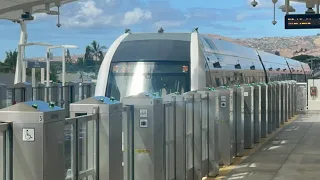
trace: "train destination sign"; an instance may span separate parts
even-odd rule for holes
[[[285,29],[315,29],[320,28],[320,14],[290,14],[285,16]]]

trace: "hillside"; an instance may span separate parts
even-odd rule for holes
[[[242,45],[254,48],[268,52],[273,53],[275,53],[275,51],[279,51],[281,56],[290,57],[296,56],[298,55],[305,54],[315,56],[320,56],[320,35],[308,36],[285,37],[273,37],[255,38],[237,39],[233,39],[217,35],[210,34],[212,35],[209,36],[211,36],[219,38]]]

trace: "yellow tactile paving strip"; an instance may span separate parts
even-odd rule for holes
[[[245,149],[244,156],[234,158],[232,165],[221,167],[220,167],[219,171],[219,175],[216,177],[204,177],[203,180],[220,180],[226,178],[226,177],[235,167],[241,163],[249,156],[258,150],[261,146],[267,142],[281,131],[283,128],[284,127],[288,125],[295,120],[296,120],[299,115],[295,115],[297,116],[294,116],[286,122],[283,124],[275,131],[271,134],[269,134],[267,138],[262,138],[261,142],[256,144],[255,144],[254,148],[250,149]]]

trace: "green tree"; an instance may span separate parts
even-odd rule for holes
[[[17,58],[18,56],[18,52],[16,50],[12,51],[6,52],[6,57],[3,63],[0,64],[0,71],[6,73],[14,73],[15,71]]]

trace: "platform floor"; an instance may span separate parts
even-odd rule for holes
[[[238,164],[237,163],[229,168],[228,173],[223,176],[223,171],[220,176],[213,179],[219,179],[234,180],[238,179],[251,180],[299,180],[304,179],[313,180],[320,179],[320,114],[307,114],[305,115],[300,115],[294,120],[286,124],[262,143],[260,147],[257,147],[251,155],[240,158],[242,162]],[[227,167],[221,169],[226,171]]]

